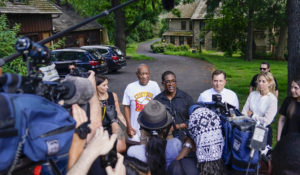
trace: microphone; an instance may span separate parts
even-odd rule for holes
[[[87,104],[92,97],[93,97],[95,90],[93,86],[90,81],[86,78],[71,76],[67,76],[63,82],[64,86],[65,84],[68,92],[63,96],[64,102],[66,105],[79,104]],[[71,86],[70,83],[74,85],[74,87]]]
[[[15,93],[15,91],[19,88],[20,88],[22,82],[22,78],[21,75],[17,74],[13,74],[7,73],[5,74],[3,74],[5,75],[1,77],[1,79],[0,83],[2,86],[3,91],[7,93]]]
[[[162,4],[164,9],[169,11],[170,10],[174,8],[174,0],[162,0]]]

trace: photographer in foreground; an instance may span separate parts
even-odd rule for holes
[[[90,130],[91,130],[89,134],[87,133],[83,133],[84,136],[85,134],[85,139],[83,136],[80,138],[78,137],[78,133],[74,133],[72,144],[69,153],[68,168],[69,170],[78,159],[82,152],[86,141],[89,142],[93,137],[95,133],[97,128],[98,128],[103,125],[99,116],[101,116],[101,110],[99,102],[97,98],[97,95],[95,91],[92,97],[89,102],[90,108],[90,122],[89,126]],[[96,87],[95,78],[95,73],[92,71],[90,71],[90,75],[88,78],[91,83],[93,87]],[[73,111],[76,116],[76,112],[78,112],[81,117],[85,118],[86,116],[86,112],[75,107],[75,111]]]

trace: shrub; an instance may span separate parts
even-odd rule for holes
[[[163,53],[165,51],[171,51],[175,52],[180,51],[189,51],[190,47],[187,45],[176,46],[176,45],[168,43],[167,43],[156,42],[151,45],[152,52],[153,51],[155,53]]]

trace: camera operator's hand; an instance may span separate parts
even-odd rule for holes
[[[79,135],[76,133],[74,133],[73,136],[72,144],[70,149],[69,152],[68,168],[69,170],[78,159],[82,152],[83,151],[86,140],[85,139],[81,139]],[[73,104],[72,107],[72,113],[73,117],[76,122],[76,129],[84,123],[88,121],[88,119],[85,111],[77,104]]]
[[[100,102],[99,102],[97,93],[96,89],[95,72],[93,71],[89,71],[90,75],[89,75],[88,79],[91,83],[95,90],[95,92],[93,96],[90,100],[89,102],[90,106],[90,124],[91,132],[88,136],[88,142],[92,139],[98,127],[102,126],[102,121],[100,117],[98,116],[102,116],[102,111],[100,107]]]
[[[102,127],[101,127],[96,130],[96,133],[90,142],[87,146],[86,151],[90,152],[89,153],[89,154],[94,155],[98,157],[100,155],[105,155],[112,149],[117,138],[117,136],[116,134],[112,134],[110,138],[109,135],[107,131]]]
[[[89,77],[88,78],[91,83],[92,83],[93,87],[96,87],[95,74],[95,72],[91,70],[89,70],[88,73],[89,73]]]
[[[73,104],[72,107],[72,113],[73,117],[76,122],[76,128],[77,128],[82,124],[88,121],[88,119],[85,111],[77,104]]]
[[[128,126],[127,129],[127,133],[130,138],[131,138],[136,134],[136,130],[130,126]]]
[[[126,175],[126,171],[125,167],[123,163],[124,161],[124,157],[119,153],[117,153],[118,160],[114,169],[111,168],[113,167],[109,166],[104,169],[106,169],[106,173],[109,175]]]

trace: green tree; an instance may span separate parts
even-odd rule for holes
[[[216,13],[215,9],[217,8],[218,3],[214,4],[217,1],[214,1],[208,4],[208,14],[209,20],[207,20],[206,31],[213,31],[214,37],[217,41],[217,45],[220,50],[224,51],[226,55],[231,56],[233,52],[240,50],[245,51],[245,43],[247,22],[244,16],[239,14],[245,14],[245,8],[243,8],[243,3],[239,0],[227,0],[229,1],[224,1],[224,3],[218,11],[218,15],[216,17]]]
[[[17,33],[18,33],[20,29],[20,25],[16,25],[12,27],[9,27],[6,15],[1,15],[0,18],[0,58],[2,58],[16,52],[15,47],[14,48],[17,38]],[[18,58],[11,62],[6,64],[1,68],[3,68],[3,72],[19,73],[24,76],[27,72],[26,66],[22,59]]]
[[[217,18],[213,15],[219,7],[218,14],[219,12],[218,20],[211,20],[212,31],[214,32],[217,37],[218,44],[221,49],[229,54],[233,51],[239,50],[243,53],[245,60],[251,61],[253,57],[255,51],[254,38],[254,29],[269,30],[272,36],[273,29],[278,29],[282,26],[284,26],[285,4],[285,0],[228,0],[224,1],[218,0],[208,0],[207,3],[210,20]],[[220,8],[219,6],[219,2],[223,2]],[[274,43],[274,36],[269,38],[273,39],[273,45]],[[217,26],[222,29],[219,29],[213,26]],[[282,36],[281,41],[285,39]],[[278,49],[282,48],[282,46],[279,46]]]
[[[118,46],[125,54],[126,46],[126,38],[140,25],[149,28],[153,26],[145,24],[155,24],[158,20],[158,16],[162,11],[161,0],[140,0],[128,6],[118,10],[113,13],[113,15],[110,15],[104,18],[99,19],[98,22],[103,25],[108,29],[110,38],[114,37],[115,45]],[[78,0],[68,0],[74,7],[85,15],[92,16],[97,14],[112,7],[120,4],[126,0],[111,0],[113,1],[105,0],[88,0],[84,1]]]

